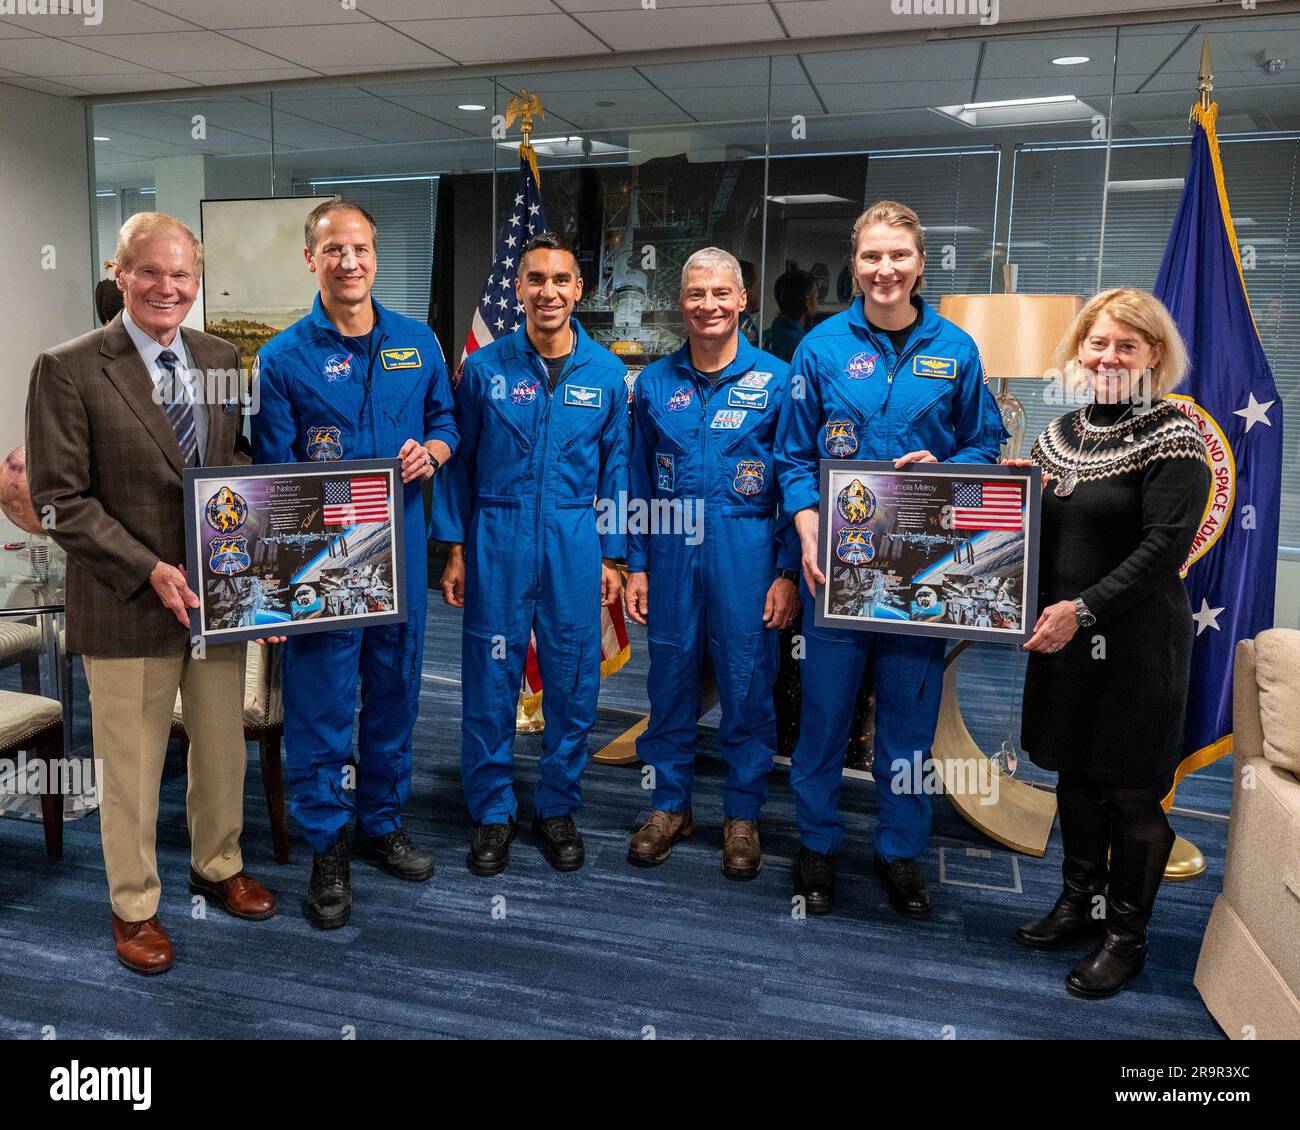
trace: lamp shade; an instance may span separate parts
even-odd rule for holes
[[[1083,299],[1076,295],[1052,294],[958,294],[942,296],[939,313],[962,328],[976,340],[989,379],[1042,378],[1058,343],[1083,305]]]

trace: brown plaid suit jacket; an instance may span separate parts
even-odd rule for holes
[[[36,360],[29,385],[26,422],[27,467],[32,499],[37,513],[67,555],[67,650],[95,657],[143,657],[177,654],[187,647],[189,636],[147,581],[158,560],[181,567],[185,562],[181,451],[162,405],[154,401],[154,384],[119,315],[106,326],[42,353]],[[248,457],[234,451],[243,416],[208,402],[208,436],[202,462],[206,466],[248,463]],[[183,340],[195,367],[205,372],[239,369],[237,349],[217,337],[182,327]]]

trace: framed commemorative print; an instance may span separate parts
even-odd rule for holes
[[[965,463],[913,464],[897,471],[891,462],[823,460],[820,473],[820,566],[828,582],[817,592],[816,623],[823,626],[1019,644],[1029,639],[1036,621],[1041,469]]]
[[[402,482],[397,458],[249,466],[188,468],[184,473],[187,554],[190,583],[201,603],[191,613],[192,635],[213,644],[403,621],[407,617],[404,568]]]

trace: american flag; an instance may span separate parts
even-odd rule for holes
[[[389,517],[387,482],[385,477],[358,477],[349,479],[326,480],[323,485],[323,520],[325,524],[350,525],[363,522],[386,522]]]
[[[491,270],[477,306],[455,376],[458,384],[465,357],[504,334],[513,332],[524,322],[524,308],[516,296],[515,287],[520,251],[529,238],[548,229],[548,221],[540,193],[537,173],[531,156],[521,154],[519,178],[512,202],[507,210]]]
[[[953,527],[957,529],[996,530],[1022,530],[1022,487],[1018,484],[961,481],[954,484],[952,498]]]

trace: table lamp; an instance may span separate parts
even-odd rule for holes
[[[1010,438],[1003,446],[1002,458],[1020,458],[1027,420],[1024,406],[1009,390],[1007,381],[1018,379],[1043,380],[1056,347],[1084,303],[1078,295],[1009,293],[1005,294],[955,294],[941,297],[939,313],[969,333],[978,345],[988,378],[996,382],[995,397]]]

